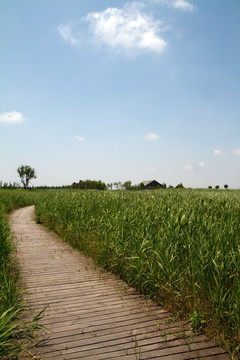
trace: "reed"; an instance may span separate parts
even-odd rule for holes
[[[127,191],[47,191],[27,193],[10,193],[13,203],[29,202],[36,203],[36,221],[53,230],[73,246],[93,258],[98,265],[115,273],[140,292],[150,297],[181,318],[189,322],[194,331],[203,331],[222,345],[235,357],[239,357],[240,331],[240,235],[239,229],[240,191],[188,190],[166,189],[168,190],[140,191],[133,192]]]
[[[115,273],[140,292],[149,296],[183,319],[188,320],[194,330],[203,330],[221,344],[231,353],[238,353],[240,340],[240,235],[239,230],[240,192],[195,191],[177,190],[168,190],[133,192],[96,192],[92,191],[58,192],[39,197],[37,204],[37,220],[55,231],[75,247],[94,259],[101,266]]]

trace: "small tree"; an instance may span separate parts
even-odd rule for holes
[[[176,188],[183,189],[184,187],[182,183],[179,183],[176,187]]]
[[[219,189],[220,187],[221,186],[217,185],[216,184],[215,189]]]
[[[123,189],[123,185],[121,181],[117,181],[119,182],[114,182],[115,189],[118,190],[122,190]]]
[[[123,183],[123,188],[126,190],[131,190],[132,186],[132,184],[130,180],[126,181]]]
[[[24,188],[27,189],[29,185],[30,180],[36,178],[36,174],[35,169],[30,167],[31,166],[26,165],[22,165],[18,167],[17,171]]]
[[[212,189],[212,186],[210,185],[209,184],[208,189]]]
[[[107,185],[107,189],[110,190],[112,190],[113,186],[113,183],[108,183]]]
[[[224,186],[225,189],[228,189],[228,185],[226,183]]]

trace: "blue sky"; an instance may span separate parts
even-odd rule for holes
[[[18,181],[16,169],[21,163],[35,167],[38,176],[33,185],[62,185],[89,178],[109,182],[130,180],[135,184],[145,180],[154,179],[174,186],[181,182],[188,187],[203,187],[228,184],[232,188],[240,188],[240,0],[141,0],[137,1],[83,0],[2,0],[0,4],[0,29],[1,43],[0,74],[0,181]]]

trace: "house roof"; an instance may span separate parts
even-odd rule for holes
[[[153,182],[155,182],[159,184],[160,186],[161,184],[155,180],[149,180],[147,181],[143,181],[143,185],[146,186],[152,183]]]

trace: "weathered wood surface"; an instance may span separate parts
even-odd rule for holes
[[[170,313],[153,303],[138,296],[134,289],[129,288],[110,273],[102,273],[94,267],[93,263],[43,227],[34,222],[34,206],[18,209],[10,216],[10,222],[15,236],[23,286],[26,290],[26,298],[31,309],[28,316],[35,314],[48,305],[42,322],[50,331],[43,334],[41,340],[34,349],[34,354],[38,355],[40,359],[87,359],[91,360],[120,359],[134,360],[140,359],[182,360],[193,359],[225,360],[230,358],[226,352],[202,335],[193,335],[187,325],[174,321]]]

